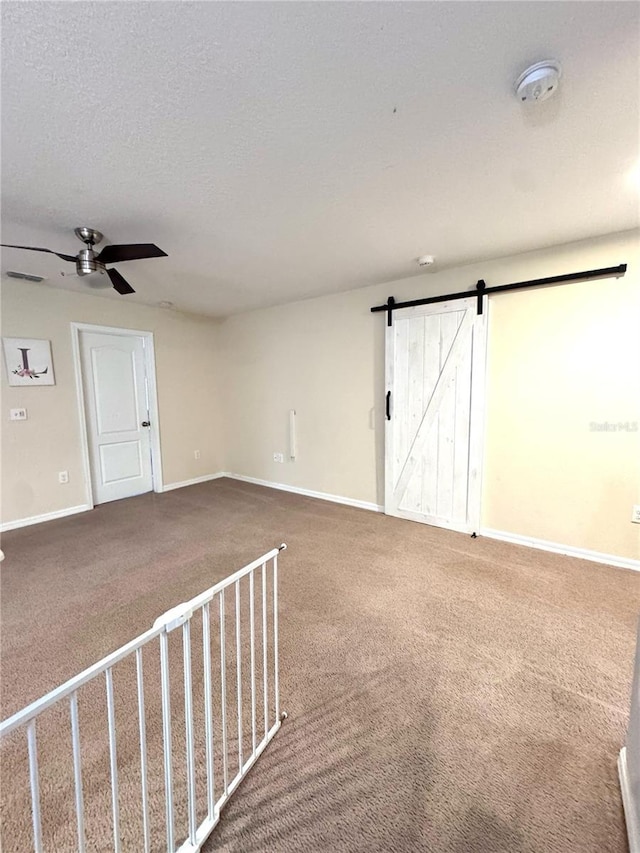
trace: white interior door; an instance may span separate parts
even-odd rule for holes
[[[389,394],[385,441],[385,513],[466,532],[478,531],[480,518],[480,490],[486,337],[486,313],[478,316],[476,298],[398,309],[393,314],[393,325],[387,328],[386,351],[387,390]]]
[[[88,444],[94,502],[98,504],[151,491],[153,487],[151,459],[149,416],[145,370],[144,338],[137,335],[102,333],[81,331],[79,337]]]

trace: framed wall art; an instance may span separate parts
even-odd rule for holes
[[[31,387],[55,384],[50,340],[14,338],[4,337],[3,346],[9,385],[14,386],[26,386]]]

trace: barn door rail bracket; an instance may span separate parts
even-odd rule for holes
[[[494,293],[511,291],[543,286],[614,277],[621,277],[625,275],[627,268],[627,263],[616,266],[584,271],[501,285],[491,287],[487,287],[485,281],[480,279],[473,290],[401,302],[396,302],[393,297],[389,297],[386,303],[371,308],[371,313],[387,312],[387,325],[391,327],[393,311],[404,308],[468,298],[477,295],[477,313],[482,315],[484,307],[484,297]]]

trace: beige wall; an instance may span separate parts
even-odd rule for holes
[[[640,557],[640,526],[630,523],[631,506],[640,502],[640,254],[638,232],[626,233],[235,316],[221,324],[135,304],[10,281],[2,283],[3,335],[51,339],[57,385],[35,389],[9,388],[2,370],[2,522],[56,511],[84,503],[76,394],[71,349],[70,321],[152,330],[155,336],[164,483],[178,482],[224,470],[246,476],[376,504],[383,503],[384,413],[384,318],[368,310],[391,294],[398,300],[471,288],[479,277],[491,285],[628,262],[626,277],[535,290],[490,298],[485,476],[483,486],[483,525],[487,528],[627,558]],[[299,453],[296,462],[273,463],[273,451],[288,452],[288,410],[297,409]],[[592,431],[591,423],[638,423],[639,431]],[[29,410],[28,422],[9,423],[8,409],[23,406]],[[59,470],[69,470],[70,484],[58,485]]]
[[[398,300],[467,289],[484,277],[488,286],[627,262],[630,268],[624,278],[589,282],[492,297],[490,308],[485,472],[483,494],[483,526],[493,529],[628,558],[640,557],[640,526],[630,523],[632,503],[640,503],[640,431],[597,432],[590,429],[591,422],[640,423],[640,334],[640,256],[637,231],[540,251],[232,317],[220,327],[224,374],[226,471],[377,504],[383,503],[384,317],[370,314],[369,308],[392,295]],[[287,451],[288,409],[297,410],[299,455],[295,462],[273,463],[273,451]]]
[[[220,434],[216,326],[214,322],[133,303],[45,287],[41,285],[5,280],[2,284],[2,336],[43,338],[51,341],[56,385],[34,388],[8,387],[5,365],[2,369],[2,523],[30,517],[85,504],[85,496],[70,325],[73,321],[154,332],[164,485],[218,472],[224,465]],[[27,422],[9,422],[9,408],[27,407]],[[69,484],[58,484],[58,471],[69,471]],[[195,449],[201,450],[201,459],[194,460]]]
[[[488,398],[483,515],[486,526],[519,534],[623,556],[640,558],[640,525],[630,523],[632,505],[640,503],[640,267],[637,246],[618,253],[617,257],[630,263],[625,279],[613,279],[505,295],[494,299],[491,307],[488,373]],[[586,252],[581,260],[576,256],[572,269],[606,265],[608,255]],[[603,424],[616,425],[616,432],[594,428]],[[618,431],[618,424],[629,426]]]

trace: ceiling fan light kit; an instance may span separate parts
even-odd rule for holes
[[[157,257],[167,257],[166,253],[153,244],[125,244],[105,246],[97,255],[94,250],[94,246],[102,241],[103,233],[85,226],[74,229],[75,235],[85,244],[85,248],[80,250],[76,256],[72,256],[56,252],[45,248],[0,244],[4,247],[43,252],[54,254],[63,260],[75,263],[77,276],[91,276],[86,283],[93,288],[99,288],[107,286],[100,277],[93,277],[93,273],[106,274],[110,283],[119,294],[124,295],[136,292],[115,268],[107,269],[107,264]]]

